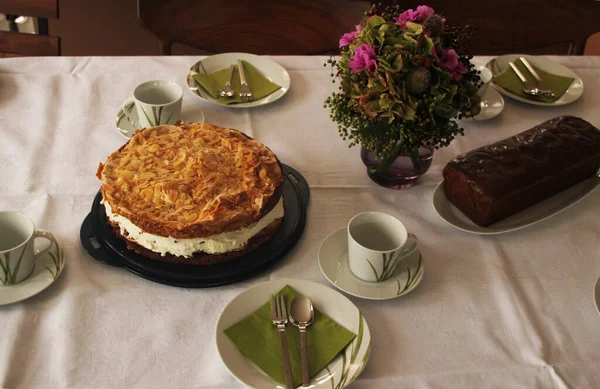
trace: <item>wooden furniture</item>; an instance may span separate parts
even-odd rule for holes
[[[499,55],[512,53],[569,55],[574,54],[582,54],[585,40],[591,33],[598,31],[598,21],[600,17],[600,1],[583,1],[561,0],[546,1],[542,0],[496,0],[490,1],[468,0],[460,1],[428,0],[427,4],[443,14],[451,24],[463,25],[468,24],[478,28],[473,40],[472,52],[477,55]],[[422,3],[418,0],[401,1],[403,6],[413,8]]]
[[[38,26],[40,35],[15,32],[0,31],[0,57],[31,56],[56,56],[60,55],[60,37],[48,36],[48,19],[57,19],[59,15],[58,10],[58,0],[0,0],[0,13],[15,15],[19,15],[38,18]]]
[[[138,0],[138,18],[142,25],[159,38],[161,54],[171,54],[171,43],[180,43],[201,49],[208,53],[240,51],[262,54],[315,54],[325,52],[337,51],[337,42],[343,33],[351,30],[369,7],[369,1],[336,0],[245,1],[239,0],[218,1],[212,0]],[[467,0],[461,1],[431,0],[426,3],[445,16],[450,24],[463,25],[470,24],[478,29],[473,39],[472,52],[478,55],[498,55],[512,53],[569,55],[583,53],[584,42],[589,35],[597,31],[600,17],[600,1],[544,0],[495,0],[491,1]],[[399,3],[406,8],[414,8],[424,2],[420,0],[388,1],[388,3]]]
[[[247,52],[257,54],[319,54],[337,52],[341,35],[353,29],[370,5],[370,1],[324,0],[293,0],[287,1],[271,0],[265,1],[223,0],[138,0],[138,18],[141,24],[159,38],[161,55],[170,55],[172,43],[179,43],[198,48],[207,53],[234,52]]]
[[[584,50],[584,55],[591,55],[600,56],[600,32],[596,32],[588,37],[586,40]]]
[[[38,35],[13,32],[0,31],[0,57],[38,56],[56,56],[60,55],[60,38],[56,37]]]

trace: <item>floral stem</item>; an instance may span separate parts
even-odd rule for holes
[[[421,173],[422,173],[423,168],[421,160],[419,157],[419,150],[417,149],[413,149],[408,152],[409,157],[410,157],[416,172],[420,174]]]

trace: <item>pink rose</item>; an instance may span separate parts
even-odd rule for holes
[[[359,24],[360,25],[356,25],[356,30],[351,32],[345,33],[342,37],[339,42],[339,48],[349,45],[353,43],[357,35],[360,33],[361,29],[361,25]]]
[[[396,24],[404,28],[407,22],[422,22],[429,17],[434,14],[434,10],[430,7],[424,5],[420,5],[415,10],[409,9],[400,14],[395,21]]]
[[[375,49],[371,46],[366,44],[362,44],[355,49],[354,55],[348,63],[352,73],[356,73],[365,70],[373,74],[377,66]]]
[[[418,21],[423,21],[429,17],[434,14],[434,9],[430,7],[423,5],[421,5],[416,8],[415,13],[414,13]]]
[[[458,55],[454,49],[442,49],[438,54],[434,46],[432,49],[432,54],[436,60],[437,64],[443,69],[449,72],[455,80],[460,80],[467,70],[463,63],[458,60]]]
[[[414,11],[412,9],[408,9],[398,16],[396,20],[395,19],[395,24],[399,25],[399,26],[403,27],[405,26],[407,22],[413,22],[416,18]]]

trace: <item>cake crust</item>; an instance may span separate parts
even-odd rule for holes
[[[282,196],[284,179],[280,163],[272,151],[259,142],[238,131],[200,123],[183,124],[179,122],[174,125],[168,125],[138,130],[128,142],[108,157],[107,162],[99,165],[97,175],[103,182],[101,190],[104,201],[108,202],[113,212],[126,218],[145,232],[160,236],[185,239],[206,237],[247,227],[257,222],[273,209]]]

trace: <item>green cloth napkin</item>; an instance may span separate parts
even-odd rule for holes
[[[241,83],[237,66],[236,65],[231,85],[236,93],[235,97],[221,97],[218,92],[226,83],[229,71],[229,67],[214,72],[209,74],[197,74],[193,76],[197,83],[201,86],[215,99],[224,104],[232,104],[245,102],[239,97]],[[247,62],[242,60],[242,64],[247,82],[249,87],[252,92],[253,96],[249,101],[255,101],[263,98],[280,89],[280,86],[270,81],[257,70],[254,66]]]
[[[229,338],[244,355],[273,379],[285,386],[285,379],[280,341],[277,327],[272,324],[270,313],[270,299],[256,311],[224,331]],[[313,323],[307,329],[307,346],[309,366],[309,373],[311,377],[324,368],[357,336],[316,309]],[[299,329],[288,321],[285,331],[292,370],[294,386],[299,386],[302,382],[301,355]],[[279,292],[284,295],[288,307],[293,298],[299,295],[294,289],[287,285]]]
[[[523,90],[523,83],[516,74],[510,67],[501,74],[494,78],[494,83],[522,97],[532,100],[551,103],[560,98],[566,91],[574,80],[574,78],[566,77],[553,74],[544,71],[532,65],[540,77],[544,80],[555,96],[554,98],[545,96],[534,96],[526,94]],[[524,76],[535,86],[536,82],[534,77],[520,60],[515,60],[514,63]]]

